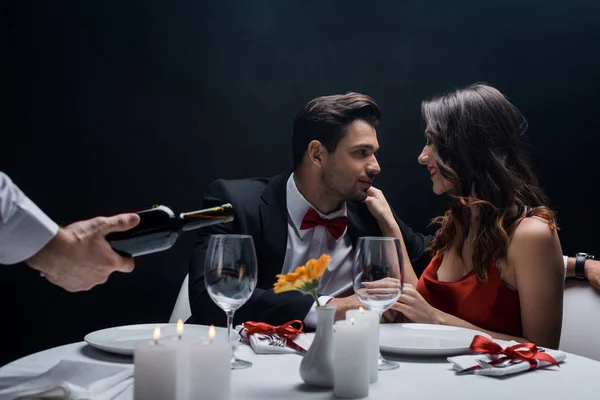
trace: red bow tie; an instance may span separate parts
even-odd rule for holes
[[[342,217],[331,219],[325,219],[319,216],[319,215],[313,208],[309,208],[309,209],[303,219],[300,229],[302,230],[311,229],[319,225],[323,226],[327,229],[334,239],[338,240],[337,239],[342,236],[347,226],[347,217]]]

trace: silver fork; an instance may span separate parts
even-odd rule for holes
[[[482,368],[483,369],[504,368],[515,363],[516,362],[518,362],[518,360],[508,359],[498,363],[494,364],[493,365],[486,361],[481,359],[476,359],[476,361]]]
[[[285,347],[286,345],[286,341],[282,338],[278,336],[274,335],[270,335],[269,344],[270,345],[272,345],[276,347]]]
[[[482,359],[476,359],[476,361],[483,369],[500,368],[504,368],[518,363],[522,361],[522,360],[515,359],[511,359],[507,358],[506,360],[497,363],[493,363],[493,360],[491,363],[486,361]],[[538,347],[538,351],[541,352],[545,352],[547,351],[543,348]]]

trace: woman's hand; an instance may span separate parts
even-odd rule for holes
[[[390,219],[393,219],[393,215],[390,206],[382,192],[382,191],[374,187],[370,187],[367,192],[367,197],[364,201],[372,215],[380,222]]]
[[[391,309],[389,309],[382,314],[382,319],[381,317],[380,323],[405,323],[410,322],[403,314],[398,312],[398,311]]]
[[[391,308],[391,309],[404,315],[410,322],[419,323],[440,324],[442,312],[439,310],[431,306],[411,284],[405,283],[400,298]]]

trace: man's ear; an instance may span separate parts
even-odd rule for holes
[[[313,165],[317,166],[321,166],[323,162],[326,150],[324,146],[317,140],[312,140],[308,145],[307,150],[307,154],[310,161]]]

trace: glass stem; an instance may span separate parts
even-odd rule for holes
[[[378,316],[379,314],[379,318],[377,326],[377,342],[379,343],[380,331],[381,321],[383,311],[379,311]],[[378,343],[378,354],[379,354],[378,358],[381,360],[383,360],[383,358],[379,349],[379,345]]]
[[[228,310],[230,311],[226,311],[227,317],[227,329],[228,339],[227,339],[230,344],[231,348],[231,358],[232,362],[236,360],[235,355],[233,349],[233,344],[231,341],[231,327],[232,327],[235,310]]]

